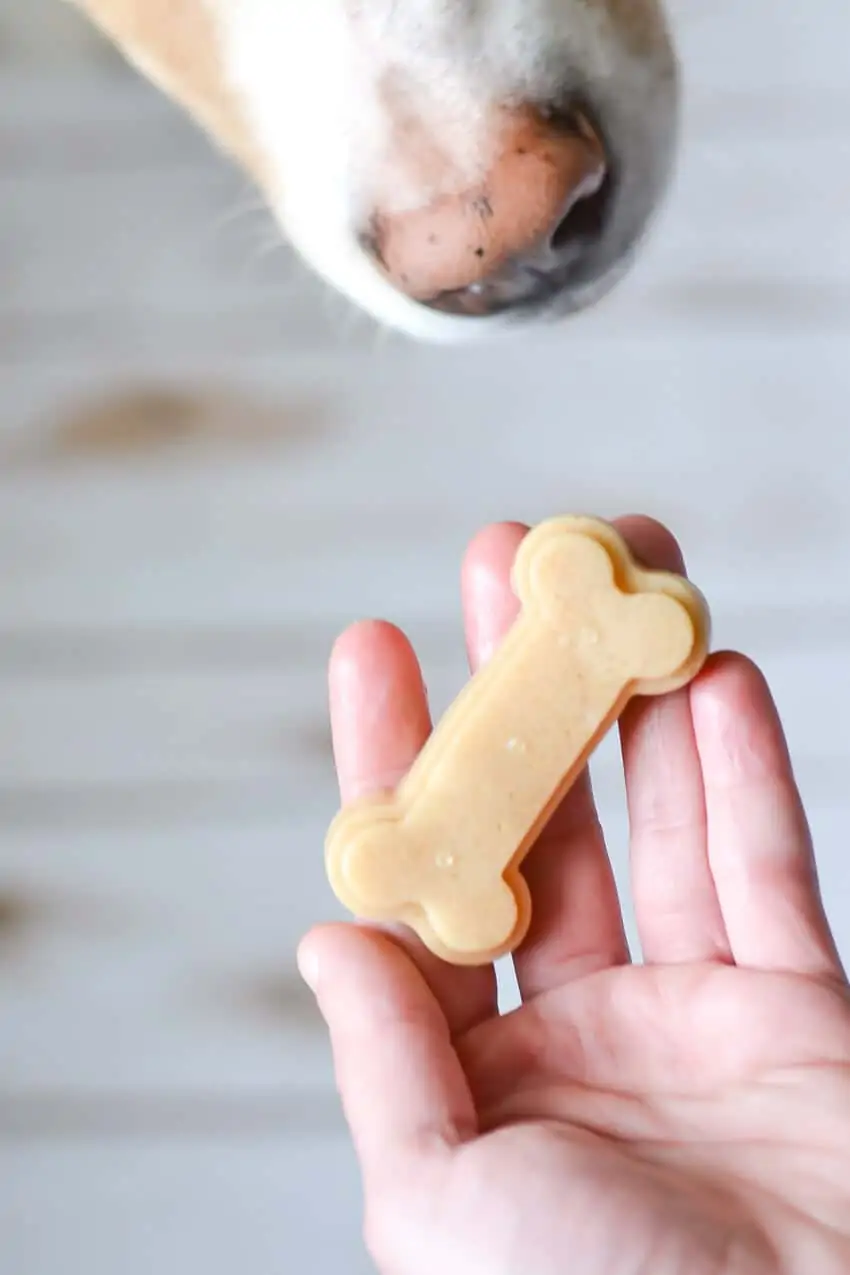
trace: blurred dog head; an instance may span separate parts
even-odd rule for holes
[[[676,147],[678,102],[677,68],[661,0],[79,0],[145,74],[186,105],[258,180],[287,238],[320,275],[377,320],[420,339],[455,342],[560,318],[592,304],[611,288],[630,264],[667,186]]]

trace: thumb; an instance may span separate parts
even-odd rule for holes
[[[469,1087],[454,1048],[444,1014],[421,973],[406,953],[385,934],[352,925],[329,925],[314,930],[303,940],[297,957],[301,974],[313,991],[329,1029],[337,1085],[365,1179],[392,1174],[402,1161],[446,1152],[477,1133],[475,1111]]]

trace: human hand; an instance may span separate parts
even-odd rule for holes
[[[338,1084],[364,1178],[367,1243],[383,1275],[846,1275],[850,1268],[850,994],[820,899],[810,838],[778,718],[762,674],[741,655],[715,655],[691,688],[659,700],[633,701],[620,726],[629,810],[631,884],[644,964],[631,964],[615,885],[586,776],[574,787],[523,865],[535,906],[530,933],[513,958],[523,1005],[500,1017],[493,969],[452,968],[435,959],[411,934],[351,925],[320,926],[301,944],[300,964],[329,1026]],[[425,742],[431,725],[418,662],[404,635],[389,625],[369,623],[351,628],[336,645],[330,673],[335,752],[343,800],[395,787]],[[508,574],[524,528],[507,523],[485,530],[470,546],[463,569],[463,601],[472,668],[488,658],[516,615]],[[658,524],[631,517],[618,525],[640,558],[652,567],[683,569],[676,544]]]

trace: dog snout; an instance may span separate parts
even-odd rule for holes
[[[291,41],[286,77],[262,41],[261,60],[270,77],[260,93],[252,80],[270,145],[276,214],[294,247],[323,278],[379,322],[420,339],[451,343],[557,321],[598,303],[630,269],[667,190],[677,147],[679,88],[675,51],[659,0],[395,0],[347,6],[327,0],[327,12],[337,14],[335,33],[319,20],[319,2],[298,6],[314,44]],[[317,110],[310,117],[302,103],[313,100]]]
[[[540,305],[564,286],[602,233],[606,200],[611,177],[605,146],[583,109],[544,112],[526,107],[504,112],[492,161],[486,173],[467,189],[444,194],[425,207],[386,214],[377,209],[362,242],[394,287],[408,298],[433,309],[461,315],[489,316],[511,309]]]

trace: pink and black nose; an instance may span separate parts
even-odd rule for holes
[[[485,176],[469,189],[437,199],[430,206],[395,214],[375,213],[364,243],[398,291],[425,306],[458,315],[485,316],[543,304],[581,272],[582,259],[594,249],[604,230],[609,175],[605,149],[597,133],[581,114],[548,118],[528,109],[505,114],[496,156]]]

